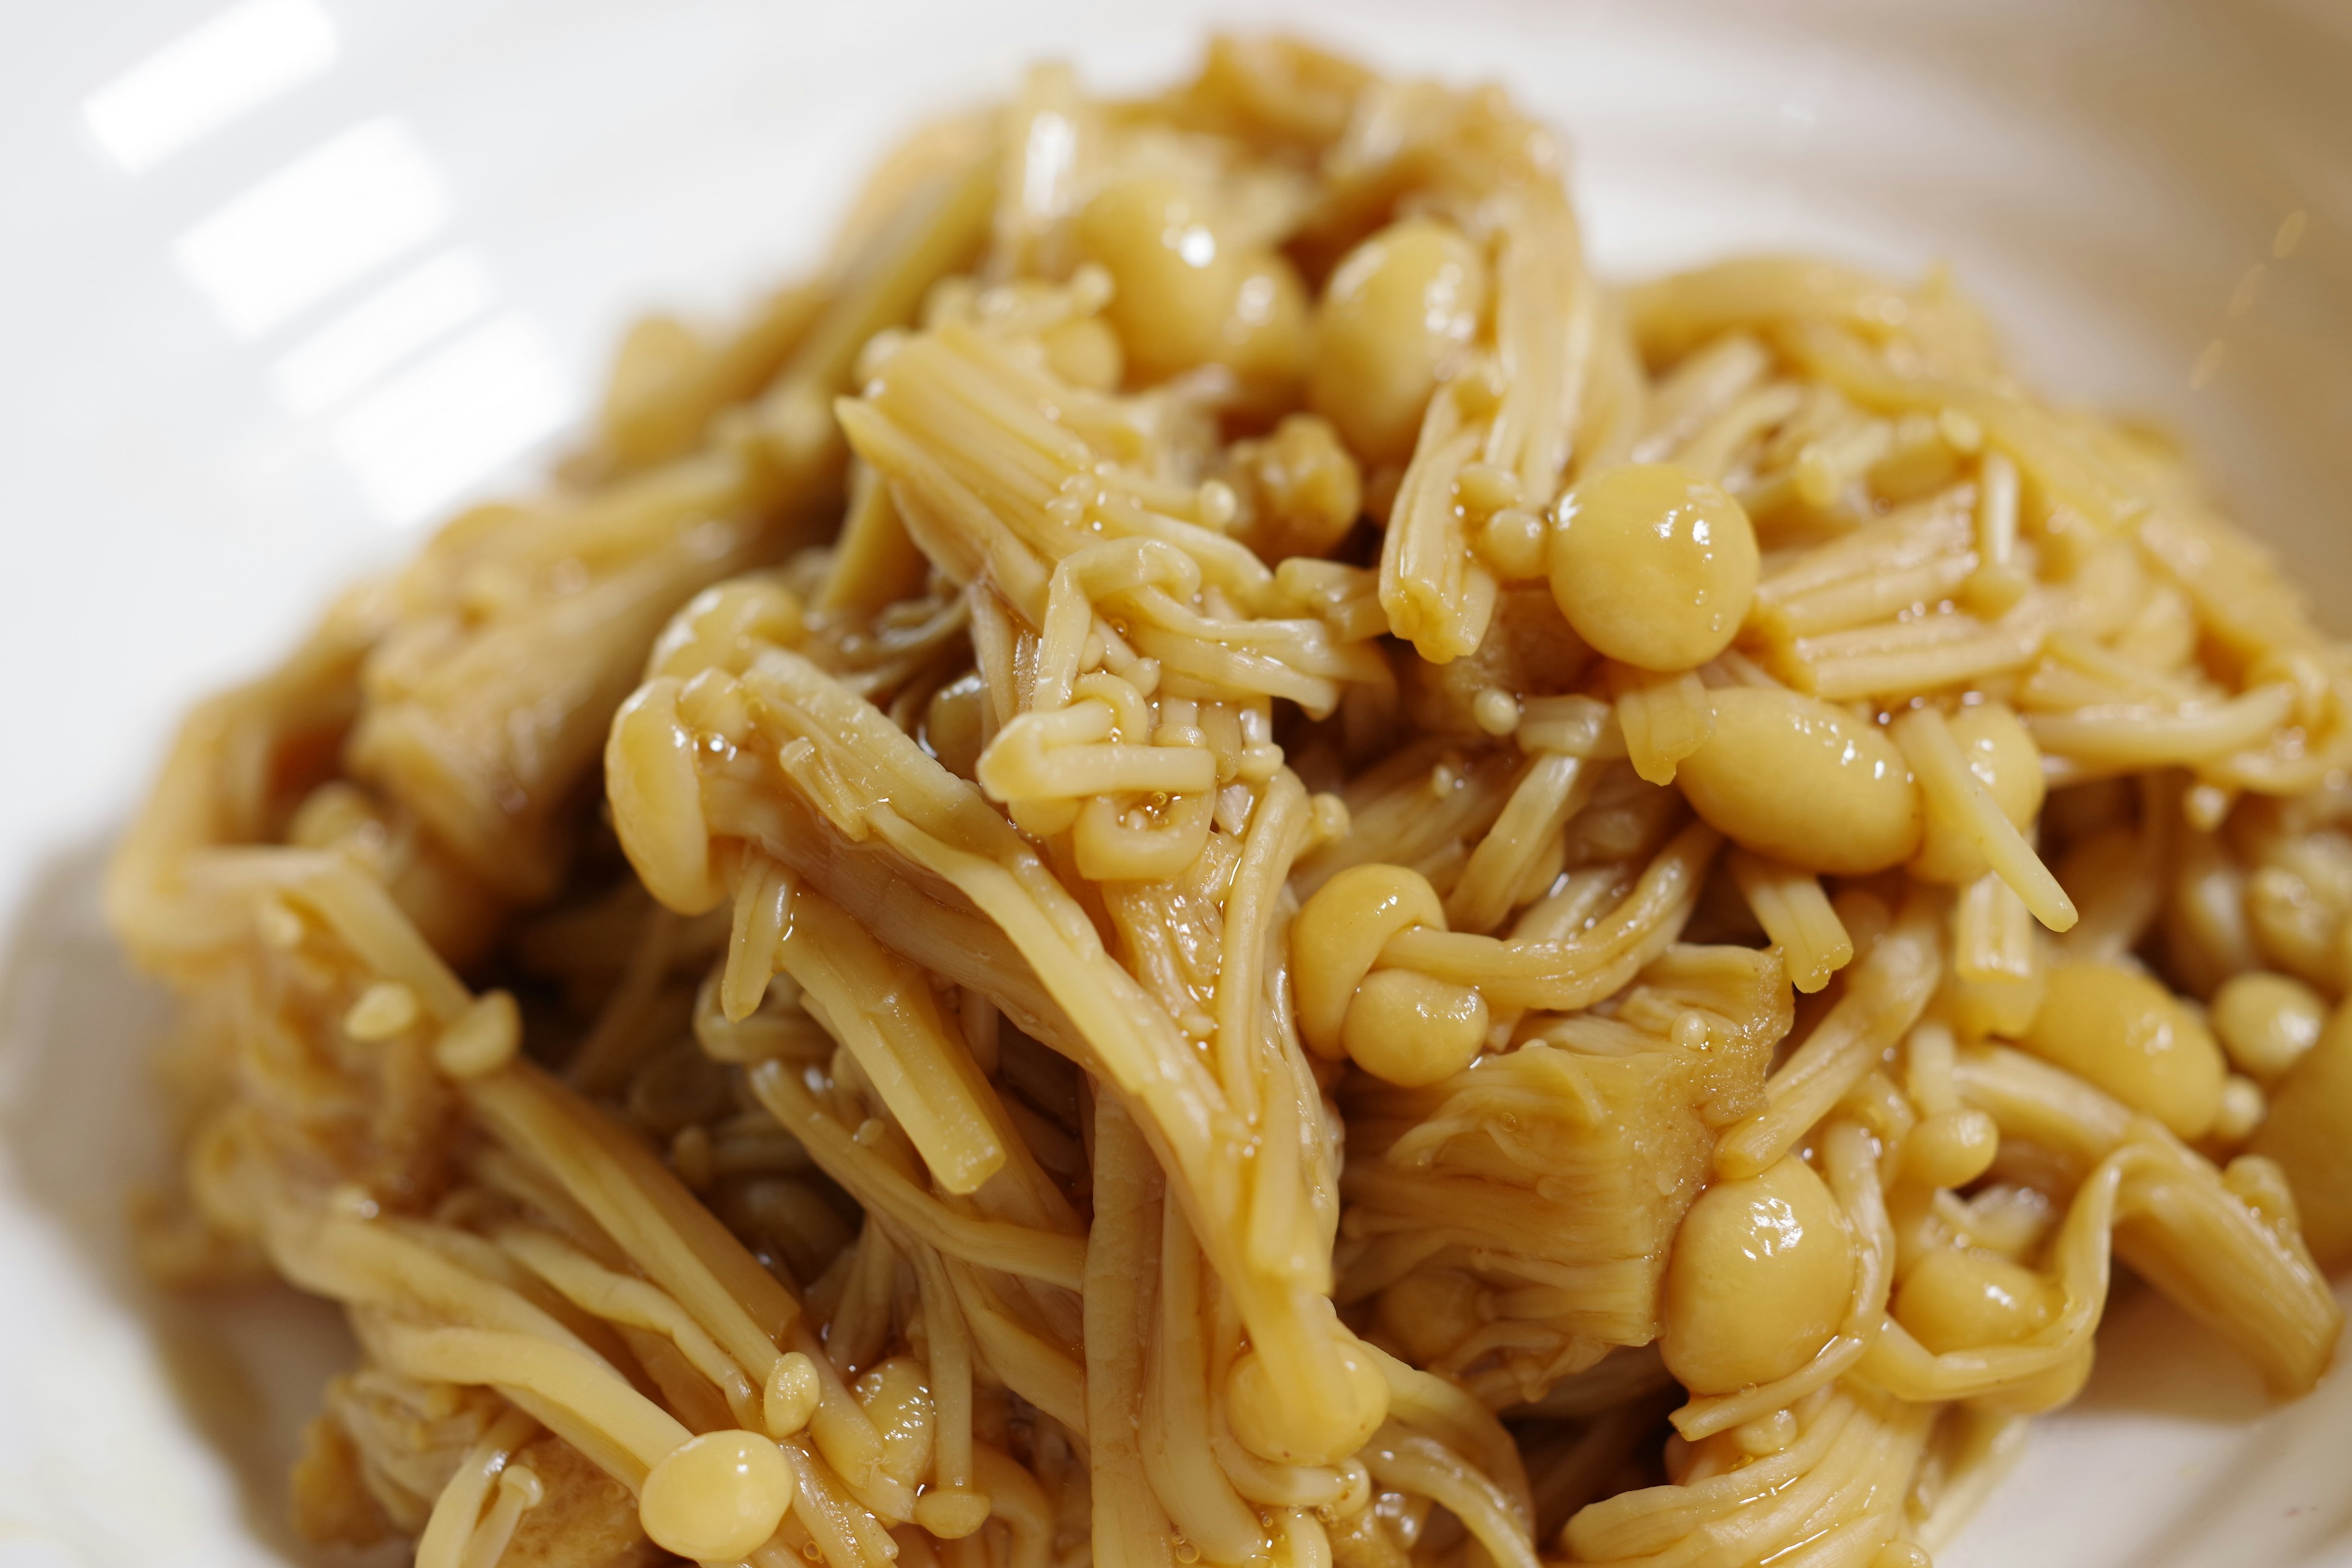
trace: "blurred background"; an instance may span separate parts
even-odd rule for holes
[[[0,1160],[0,1565],[268,1563],[284,1543],[268,1491],[288,1422],[337,1352],[332,1330],[291,1300],[212,1319],[145,1300],[118,1256],[121,1182],[155,1143],[137,1108],[151,1013],[111,959],[93,892],[103,849],[185,705],[284,650],[339,583],[411,552],[436,515],[543,465],[593,402],[605,354],[631,313],[654,305],[719,318],[814,255],[869,157],[908,122],[1006,90],[1031,59],[1064,57],[1104,86],[1146,86],[1188,68],[1208,26],[1295,26],[1397,72],[1498,79],[1567,131],[1589,245],[1604,274],[1629,278],[1740,248],[1822,251],[1907,275],[1946,262],[2001,326],[2021,370],[2056,395],[2143,413],[2183,433],[2231,507],[2288,550],[2335,630],[2352,619],[2352,5],[2343,0],[1492,0],[1113,4],[1064,0],[823,5],[790,0],[18,0],[0,27],[0,1115],[15,1160]],[[2200,1385],[2165,1396],[2189,1464],[2244,1391]],[[2109,1522],[2064,1546],[2060,1562],[2137,1561]],[[244,1370],[267,1348],[297,1388],[284,1398]],[[2063,1514],[2065,1474],[2044,1497],[2002,1503]],[[2097,1402],[2046,1442],[2099,1431]],[[2072,1476],[2107,1485],[2089,1437]]]

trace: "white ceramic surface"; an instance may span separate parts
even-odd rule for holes
[[[910,116],[1005,88],[1024,59],[1053,52],[1114,83],[1180,69],[1208,21],[1294,20],[1397,69],[1500,78],[1571,132],[1591,246],[1605,269],[1630,274],[1747,247],[1822,250],[1906,271],[1946,258],[2001,322],[2028,373],[2061,394],[2147,411],[2186,432],[2242,516],[2294,552],[2327,621],[2350,630],[2352,422],[2352,14],[2340,0],[2005,0],[1953,7],[1867,0],[1635,4],[1003,0],[832,7],[740,0],[14,0],[0,23],[0,1567],[174,1568],[288,1560],[280,1476],[295,1427],[341,1351],[331,1312],[288,1296],[197,1305],[155,1300],[125,1267],[120,1217],[126,1185],[156,1163],[142,1060],[161,1011],[115,959],[96,909],[96,869],[181,708],[285,648],[333,584],[412,548],[422,517],[541,459],[579,409],[626,312],[653,301],[718,311],[811,253],[866,156]],[[2270,1408],[2242,1370],[2144,1292],[2119,1299],[2081,1404],[2037,1426],[2024,1461],[1946,1562],[1982,1566],[2352,1563],[2352,1375],[2294,1407]]]

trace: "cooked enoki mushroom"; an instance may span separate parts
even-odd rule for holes
[[[346,1306],[359,1355],[329,1390],[294,1480],[299,1524],[321,1541],[409,1537],[424,1568],[652,1562],[982,1568],[1161,1565],[1920,1564],[1965,1514],[2027,1417],[2080,1390],[2119,1258],[2293,1395],[2319,1378],[2340,1322],[2321,1268],[2352,1259],[2351,671],[2262,551],[2211,513],[2160,443],[2021,393],[1944,279],[1897,287],[1822,263],[1749,259],[1619,290],[1586,272],[1553,139],[1496,91],[1388,80],[1290,40],[1236,38],[1160,96],[1103,100],[1045,68],[1006,104],[926,129],[889,156],[822,268],[724,330],[656,318],[629,335],[593,437],[542,495],[460,515],[403,572],[349,595],[282,669],[197,711],[113,868],[117,927],[184,1001],[168,1056],[185,1178],[142,1211],[153,1267],[186,1286],[268,1270]]]

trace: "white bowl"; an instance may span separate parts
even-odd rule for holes
[[[269,1563],[289,1559],[281,1477],[293,1433],[344,1347],[331,1310],[286,1295],[209,1304],[157,1300],[127,1267],[121,1218],[125,1184],[158,1163],[143,1064],[162,1008],[116,959],[96,910],[96,869],[180,710],[204,690],[257,669],[288,646],[335,583],[412,549],[425,514],[530,468],[583,406],[627,313],[654,302],[719,311],[810,257],[866,159],[912,117],[1005,89],[1026,59],[1059,54],[1114,84],[1171,75],[1219,17],[1292,21],[1396,70],[1499,79],[1570,132],[1591,250],[1620,275],[1757,247],[1833,253],[1910,273],[1940,258],[1994,313],[2026,373],[2056,394],[2151,413],[2186,433],[2238,513],[2288,552],[2336,628],[2351,630],[2352,542],[2336,501],[2352,485],[2352,23],[2337,0],[1928,4],[1836,0],[1648,5],[1467,0],[1266,5],[1018,0],[831,7],[733,0],[119,0],[110,5],[16,6],[0,24],[0,1566]],[[1945,1561],[1955,1565],[2352,1563],[2352,1375],[2286,1408],[2149,1294],[2125,1293],[2102,1336],[2099,1372],[2076,1406],[2037,1426],[2021,1464]]]

